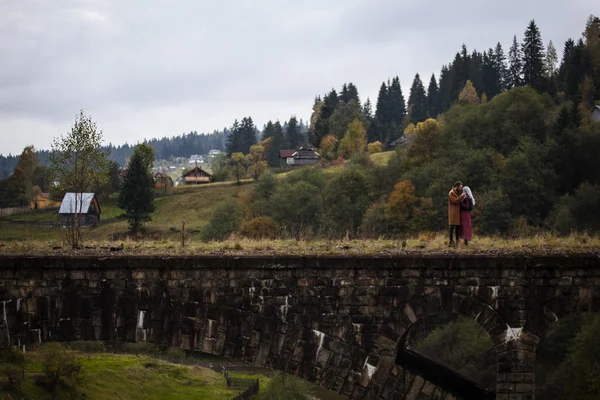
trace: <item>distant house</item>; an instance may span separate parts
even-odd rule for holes
[[[287,165],[292,165],[293,163],[293,154],[294,154],[296,150],[291,149],[293,150],[280,150],[279,153],[279,157],[283,168]]]
[[[84,226],[97,224],[100,220],[101,209],[97,198],[94,193],[66,193],[60,206],[59,211],[59,217],[61,222],[65,223],[71,223],[74,219],[76,213],[80,214],[80,225]]]
[[[36,196],[34,200],[30,204],[30,209],[42,209],[60,207],[61,203],[51,199],[49,193],[41,193]]]
[[[413,136],[401,136],[401,137],[390,143],[389,147],[392,148],[394,148],[400,145],[409,145],[413,140]]]
[[[154,186],[155,188],[159,188],[172,187],[173,185],[173,181],[171,177],[160,172],[158,172],[153,175],[154,182]]]
[[[600,122],[600,106],[595,106],[591,113],[590,117],[591,121],[596,122]]]
[[[293,166],[298,166],[311,165],[316,164],[320,160],[321,156],[311,147],[302,147],[296,151],[292,154],[293,162]]]
[[[291,167],[296,167],[316,164],[320,160],[321,156],[311,147],[301,147],[297,150],[280,150],[279,156],[282,164],[282,168]]]
[[[201,168],[197,166],[182,176],[184,184],[200,184],[209,183],[211,179],[212,175],[207,172]]]
[[[221,153],[223,151],[216,149],[212,149],[209,151],[209,155],[214,156],[215,156]]]
[[[201,164],[205,161],[204,160],[203,156],[199,155],[195,154],[197,155],[191,155],[189,159],[189,165],[194,165]]]

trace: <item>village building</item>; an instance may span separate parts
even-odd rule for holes
[[[61,203],[62,202],[51,200],[49,193],[39,193],[33,200],[30,204],[30,209],[38,209],[55,208],[60,207]]]
[[[188,165],[193,165],[202,164],[204,161],[204,159],[202,155],[197,155],[197,154],[195,155],[191,155],[188,162],[190,164]]]
[[[79,214],[81,226],[94,225],[100,221],[101,208],[95,193],[66,193],[61,204],[58,212],[60,221],[64,224],[71,224],[74,220],[76,214]]]
[[[301,147],[292,154],[292,166],[298,166],[313,165],[319,162],[321,156],[311,147]]]
[[[591,121],[596,122],[600,122],[600,106],[596,105],[598,106],[595,106],[591,113],[590,118]]]
[[[211,179],[212,175],[207,172],[200,167],[197,166],[182,176],[184,184],[188,185],[191,184],[200,184],[209,183]]]

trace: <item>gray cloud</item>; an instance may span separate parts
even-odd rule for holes
[[[483,50],[501,41],[507,51],[514,34],[520,38],[529,20],[536,18],[545,42],[551,39],[559,50],[567,37],[579,37],[588,14],[594,10],[595,0],[547,1],[543,8],[533,0],[493,2],[465,0],[459,2],[374,0],[290,1],[267,0],[252,2],[240,0],[171,0],[56,0],[52,2],[21,0],[0,5],[0,110],[0,153],[18,152],[29,143],[47,149],[53,137],[67,132],[80,107],[91,114],[103,131],[106,140],[114,143],[135,142],[149,137],[169,136],[192,130],[210,131],[232,125],[233,120],[250,114],[260,126],[269,119],[287,119],[291,114],[308,119],[314,97],[351,80],[357,85],[362,98],[371,97],[374,102],[380,83],[391,76],[399,76],[406,96],[414,74],[419,71],[425,80],[451,59],[463,42],[471,49]]]

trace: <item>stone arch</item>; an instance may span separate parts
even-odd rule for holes
[[[365,362],[365,371],[372,370],[366,391],[373,390],[381,398],[394,398],[392,392],[401,386],[405,395],[422,396],[418,398],[435,398],[436,394],[442,398],[453,398],[451,394],[439,392],[440,388],[418,376],[414,376],[410,387],[407,387],[395,363],[397,353],[405,340],[412,325],[425,316],[445,311],[472,318],[481,325],[496,348],[497,356],[497,393],[516,393],[518,384],[509,380],[509,373],[518,371],[522,373],[516,379],[528,385],[534,385],[533,365],[537,343],[536,336],[532,336],[524,328],[511,328],[500,314],[489,304],[482,300],[487,296],[476,292],[482,289],[494,292],[498,288],[478,288],[470,293],[458,293],[454,291],[436,288],[423,295],[412,299],[395,309],[387,319],[382,322],[375,337],[372,356],[375,363]],[[530,350],[533,360],[522,356],[522,348]],[[518,387],[527,392],[533,393],[535,387]],[[524,365],[530,361],[532,365]]]

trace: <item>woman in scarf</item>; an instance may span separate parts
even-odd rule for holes
[[[475,204],[475,200],[472,193],[471,189],[467,186],[462,189],[467,195],[462,199],[461,204],[461,210],[460,214],[461,222],[461,228],[462,234],[464,241],[465,246],[468,246],[468,242],[472,240],[472,230],[471,213]]]

